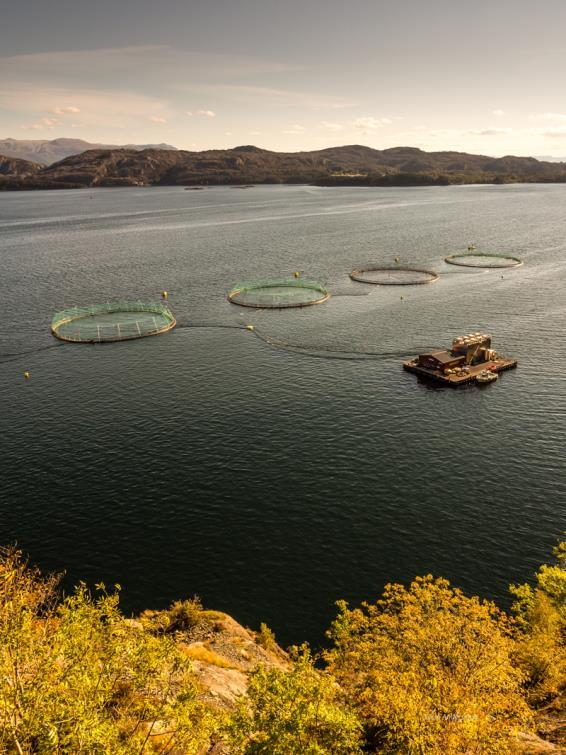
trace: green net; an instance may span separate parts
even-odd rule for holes
[[[133,339],[166,332],[175,326],[176,322],[171,310],[163,303],[151,303],[139,301],[119,301],[82,307],[75,307],[55,313],[51,325],[52,334],[63,341],[94,343],[109,342]]]
[[[467,267],[482,268],[509,268],[519,266],[523,264],[523,260],[517,257],[502,254],[473,252],[469,253],[451,255],[445,258],[445,263]]]
[[[439,277],[436,273],[423,269],[396,267],[367,267],[354,270],[350,273],[350,277],[356,281],[377,285],[414,285],[430,283],[435,281]]]
[[[237,283],[228,294],[228,300],[241,306],[260,308],[279,308],[302,307],[322,303],[330,297],[330,293],[319,283],[299,278],[292,278],[288,279],[267,279]]]

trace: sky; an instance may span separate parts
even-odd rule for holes
[[[268,149],[291,152],[357,143],[378,149],[409,145],[427,150],[455,150],[492,155],[566,156],[566,43],[566,2],[562,0],[269,0],[23,0],[0,0],[0,138],[45,139],[68,137],[112,144],[165,142],[182,149],[199,150],[253,144]]]

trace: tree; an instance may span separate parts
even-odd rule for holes
[[[432,755],[469,752],[508,753],[517,728],[528,721],[529,713],[521,695],[521,675],[511,663],[513,645],[508,618],[491,603],[467,597],[443,579],[434,579],[431,575],[417,578],[408,588],[398,584],[387,585],[382,598],[372,605],[366,603],[351,611],[345,602],[339,602],[339,613],[329,633],[335,645],[327,654],[330,670],[352,699],[355,709],[365,722],[370,744],[380,752]]]
[[[242,697],[229,725],[227,737],[232,752],[241,755],[350,755],[361,752],[359,745],[361,726],[355,715],[345,707],[343,695],[339,687],[329,675],[316,669],[309,651],[303,646],[290,670],[259,667],[250,674],[247,697]]]
[[[527,584],[509,586],[515,600],[512,609],[516,615],[519,630],[515,655],[516,662],[526,676],[527,698],[531,704],[537,706],[548,701],[557,695],[566,685],[566,541],[561,541],[554,550],[556,564],[543,564],[536,573],[534,587]]]

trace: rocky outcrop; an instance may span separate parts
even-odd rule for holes
[[[543,739],[536,734],[527,732],[521,732],[518,737],[518,741],[515,751],[517,755],[557,755],[560,753],[564,753],[564,749],[558,745],[552,743]]]
[[[289,667],[288,655],[277,645],[268,633],[267,639],[261,634],[245,628],[231,617],[223,612],[203,610],[197,602],[189,601],[177,604],[168,611],[145,611],[138,621],[149,631],[173,635],[181,650],[190,660],[200,686],[203,701],[225,708],[232,708],[237,698],[246,693],[249,672],[260,665],[285,669]]]
[[[0,176],[4,177],[19,178],[27,177],[36,173],[45,166],[25,160],[5,156],[0,154]]]
[[[535,725],[536,733],[524,735],[521,743],[522,751],[526,755],[534,755],[538,753],[566,753],[566,691],[562,691],[562,693],[543,708],[538,710],[535,717]]]

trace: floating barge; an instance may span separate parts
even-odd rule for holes
[[[517,360],[501,357],[491,346],[491,336],[477,332],[455,338],[450,350],[428,352],[403,363],[403,368],[418,375],[452,387],[456,387],[475,382],[488,382],[484,379],[477,380],[481,372],[484,377],[486,370],[496,375],[503,371],[517,367]]]

